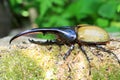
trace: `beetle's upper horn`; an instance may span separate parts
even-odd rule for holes
[[[58,32],[63,33],[64,33],[63,30],[67,28],[32,28],[34,29],[27,30],[20,33],[11,38],[10,43],[9,41],[10,45],[12,41],[17,38],[23,35],[29,34],[31,33],[44,32],[42,33],[49,32],[54,33],[52,32],[56,33],[60,33]]]

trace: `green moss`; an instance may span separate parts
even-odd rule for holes
[[[72,52],[69,57],[65,60],[62,59],[65,53],[68,49],[67,45],[66,47],[65,45],[60,47],[56,45],[47,45],[49,46],[39,45],[40,46],[34,45],[34,47],[31,43],[28,48],[12,46],[12,49],[8,50],[7,49],[3,49],[1,50],[0,59],[0,80],[65,80],[69,78],[72,79],[76,79],[96,80],[119,80],[120,72],[120,68],[117,62],[110,57],[106,57],[104,56],[105,60],[104,58],[98,65],[98,57],[91,60],[92,69],[91,71],[92,73],[90,77],[88,74],[89,70],[88,67],[88,63],[84,54],[80,51],[78,46],[76,45],[75,49]],[[92,79],[91,78],[92,76]]]
[[[1,66],[0,71],[0,80],[34,80],[32,79],[36,80],[43,79],[43,75],[41,75],[42,69],[38,66],[37,66],[35,62],[26,56],[22,55],[21,55],[19,51],[12,51],[14,52],[7,53],[3,55],[2,56],[0,59],[0,68]]]
[[[109,67],[107,66],[99,68],[101,69],[96,69],[92,70],[92,79],[95,80],[119,80],[120,74],[120,67],[118,67],[114,65],[109,65]]]

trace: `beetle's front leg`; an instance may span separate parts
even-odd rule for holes
[[[69,49],[65,54],[63,57],[64,60],[66,60],[66,59],[70,54],[71,52],[74,48],[74,44],[72,44]]]
[[[54,39],[56,40],[52,40],[40,41],[36,41],[32,39],[28,39],[29,41],[30,42],[36,44],[41,44],[39,45],[44,44],[59,44],[60,45],[61,44],[58,40]]]

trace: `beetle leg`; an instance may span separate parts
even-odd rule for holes
[[[66,59],[70,54],[71,52],[74,48],[74,44],[72,44],[67,52],[64,54],[63,59],[66,60]]]
[[[110,41],[115,41],[120,42],[120,40],[118,39],[110,39]]]
[[[60,42],[56,40],[52,40],[40,41],[36,41],[32,39],[28,39],[29,41],[30,42],[36,44],[41,44],[39,45],[44,44],[59,44],[60,46]]]
[[[89,58],[85,49],[84,50],[84,46],[80,46],[81,51],[84,53],[87,60],[89,64],[89,75],[91,75],[91,67]]]
[[[99,45],[96,45],[97,48],[103,50],[103,51],[109,53],[107,54],[112,54],[117,60],[120,65],[120,60],[118,58],[116,54],[115,54],[111,51],[106,49]]]

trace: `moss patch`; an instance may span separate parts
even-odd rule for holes
[[[119,80],[120,78],[120,67],[117,66],[113,64],[109,65],[100,66],[102,67],[98,69],[94,68],[92,71],[92,79],[95,80]]]
[[[43,77],[42,73],[41,75],[42,69],[38,66],[37,66],[35,62],[28,57],[24,55],[22,55],[18,50],[17,52],[16,50],[11,52],[3,54],[2,55],[0,59],[0,80],[34,80],[32,79],[36,80],[44,78]]]

